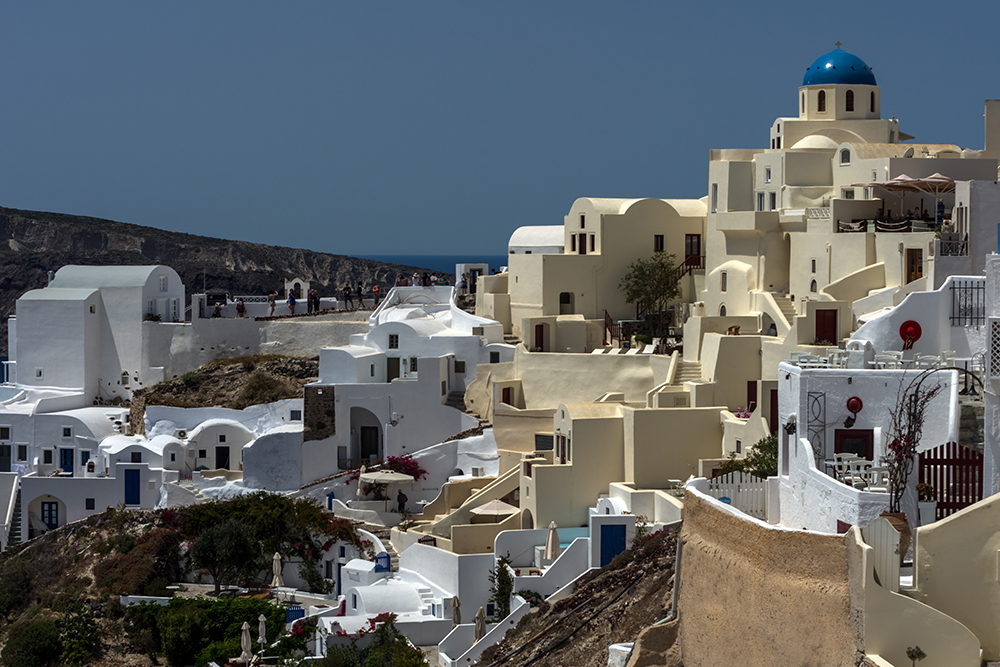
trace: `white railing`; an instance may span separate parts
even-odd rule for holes
[[[766,520],[766,497],[765,480],[752,475],[741,472],[735,472],[709,479],[709,495],[724,502],[749,515],[762,520]]]
[[[806,207],[807,218],[812,219],[827,219],[831,217],[831,211],[830,207]]]

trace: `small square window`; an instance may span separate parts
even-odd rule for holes
[[[28,455],[28,449],[27,445],[17,445],[17,461],[27,461]]]
[[[0,440],[11,440],[11,428],[8,426],[2,426],[0,429]]]
[[[301,410],[290,410],[290,421],[301,421],[302,417]]]
[[[352,594],[352,607],[353,609],[357,609],[357,596],[356,594]]]
[[[764,182],[766,183],[770,183],[771,181],[771,169],[770,167],[766,167],[764,171]]]
[[[94,510],[95,508],[95,499],[93,498],[86,498],[85,501],[85,509],[88,510]]]
[[[842,199],[849,200],[853,200],[855,197],[854,188],[848,189],[842,189]]]
[[[171,462],[175,462],[176,460],[176,452],[171,452],[170,455],[170,460]]]
[[[414,357],[410,359],[410,372],[418,372],[418,359]]]
[[[737,439],[736,442],[736,452],[737,454],[742,453],[742,445],[741,440]]]
[[[226,435],[224,434],[219,434],[218,438],[218,442],[221,443],[225,443],[226,441]]]
[[[654,235],[654,252],[664,252],[664,235]]]
[[[168,276],[162,274],[159,278],[159,291],[164,292],[168,291]]]
[[[199,449],[201,450],[198,450],[198,458],[204,459],[207,458],[207,450],[203,449]]]
[[[465,361],[455,360],[455,374],[465,374],[465,365],[466,367]]]
[[[399,349],[399,334],[390,334],[388,338],[388,345],[389,349]]]
[[[133,463],[142,463],[142,452],[132,452],[130,462]]]
[[[500,353],[495,351],[491,351],[490,354],[490,363],[492,364],[499,363],[500,361]]]
[[[51,464],[53,459],[53,454],[52,450],[43,450],[43,464]]]
[[[342,546],[339,547],[339,556],[342,557],[346,557],[346,547],[342,545]]]
[[[68,438],[72,437],[72,428],[70,427],[63,427],[62,430],[62,437],[64,438]]]
[[[40,380],[43,379],[43,369],[41,368],[36,368],[35,371],[35,376],[36,380]]]
[[[89,307],[89,312],[92,314],[96,313],[96,306],[92,304]]]

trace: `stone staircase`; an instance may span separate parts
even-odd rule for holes
[[[698,381],[702,380],[702,366],[701,362],[679,362],[672,385],[675,386],[681,386],[688,381]]]
[[[21,492],[19,488],[16,494],[13,514],[11,524],[10,532],[8,538],[8,547],[20,543],[21,539]]]
[[[463,412],[467,412],[465,401],[465,391],[452,391],[448,393],[445,404],[448,406]]]
[[[512,345],[516,345],[522,342],[520,338],[512,334],[504,334],[503,342]]]
[[[417,591],[420,597],[423,608],[422,613],[428,616],[431,612],[431,605],[434,601],[433,593],[431,589],[424,587],[417,587]]]
[[[797,314],[795,304],[790,295],[785,295],[779,296],[776,294],[773,296],[783,315],[790,326],[794,324],[794,318]]]
[[[357,526],[373,534],[381,540],[390,558],[392,572],[398,572],[398,565],[399,557],[390,540],[391,532],[390,528],[383,526],[360,522],[356,522]]]
[[[984,405],[980,402],[971,402],[961,401],[961,409],[959,439],[959,444],[963,445],[981,453],[984,451]]]

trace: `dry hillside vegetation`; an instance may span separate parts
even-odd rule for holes
[[[287,357],[276,355],[259,355],[247,357],[218,360],[175,379],[136,391],[131,404],[130,419],[134,433],[144,433],[143,417],[146,405],[161,405],[187,408],[202,407],[220,407],[241,410],[249,406],[302,397],[304,384],[318,380],[318,360]]]
[[[629,550],[618,556],[605,567],[583,578],[573,595],[551,605],[545,603],[528,615],[495,646],[485,651],[478,665],[501,667],[562,667],[605,667],[608,663],[608,645],[634,641],[641,630],[666,616],[670,609],[673,583],[675,548],[675,531],[662,531],[638,539]]]

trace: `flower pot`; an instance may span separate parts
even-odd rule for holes
[[[928,525],[936,520],[936,509],[937,501],[918,501],[919,510],[920,526]]]
[[[909,547],[911,539],[911,530],[908,522],[905,513],[901,512],[893,513],[885,512],[880,515],[889,521],[892,526],[900,533],[899,554],[899,558],[901,565]]]

